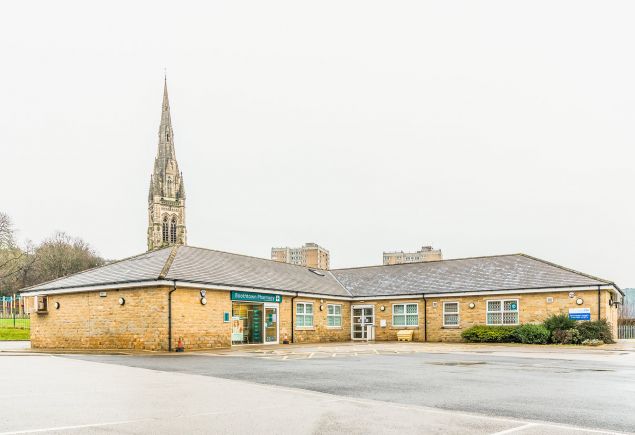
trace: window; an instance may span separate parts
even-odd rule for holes
[[[313,303],[297,303],[296,308],[296,326],[302,328],[302,327],[309,328],[313,327]]]
[[[162,226],[162,241],[167,243],[169,239],[169,230],[168,219],[166,215],[163,219]]]
[[[460,319],[459,318],[459,302],[443,302],[443,327],[452,326],[459,326]]]
[[[176,217],[173,217],[171,222],[170,229],[170,243],[176,243],[177,239],[177,226]]]
[[[519,305],[517,299],[512,299],[508,300],[491,300],[487,301],[487,306],[486,321],[487,325],[514,325],[519,323]]]
[[[327,327],[342,327],[342,318],[341,313],[342,305],[327,304]]]
[[[418,304],[414,303],[409,304],[393,304],[393,326],[418,326]]]

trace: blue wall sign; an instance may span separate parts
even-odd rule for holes
[[[569,319],[574,320],[580,320],[584,321],[587,320],[591,320],[591,317],[590,308],[570,308],[569,311]]]
[[[230,297],[232,301],[243,301],[267,303],[278,303],[282,302],[282,296],[280,295],[249,292],[237,291],[231,291]]]

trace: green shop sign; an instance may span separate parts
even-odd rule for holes
[[[282,300],[282,296],[273,294],[266,294],[250,292],[236,291],[231,291],[231,300],[236,301],[245,301],[267,303],[280,303]]]

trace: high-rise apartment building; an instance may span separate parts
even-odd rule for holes
[[[315,243],[305,243],[302,247],[296,248],[284,247],[271,249],[271,260],[299,265],[315,269],[328,270],[330,266],[330,256],[329,251]]]
[[[383,252],[383,264],[386,265],[423,262],[442,260],[442,253],[440,249],[433,249],[432,246],[423,246],[420,251],[412,252],[397,251],[391,252]]]

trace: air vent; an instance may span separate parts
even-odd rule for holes
[[[325,276],[326,275],[322,272],[314,269],[309,269],[309,271],[317,275],[321,276]]]

